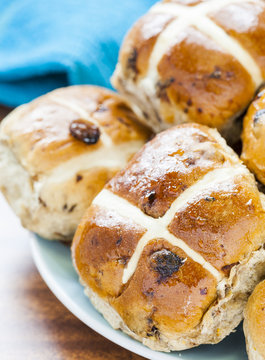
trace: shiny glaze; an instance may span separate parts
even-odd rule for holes
[[[261,90],[249,108],[243,122],[243,132],[242,134],[243,148],[241,156],[242,159],[246,164],[249,168],[264,185],[265,183],[265,90]],[[261,113],[264,111],[264,114]]]
[[[111,303],[122,317],[127,325],[137,334],[144,337],[157,337],[161,331],[164,334],[173,334],[184,333],[195,327],[201,320],[202,315],[216,297],[216,280],[204,269],[198,264],[194,262],[180,249],[171,245],[161,239],[157,239],[147,245],[142,255],[136,271],[128,286],[118,298],[112,300]],[[154,269],[152,265],[152,256],[162,249],[166,249],[185,259],[185,263],[178,270],[165,280],[161,280],[159,275]]]
[[[149,139],[151,135],[151,131],[141,124],[140,125],[139,120],[135,114],[128,105],[124,101],[121,97],[115,94],[115,97],[110,97],[104,100],[101,105],[96,112],[93,113],[93,117],[104,129],[106,133],[112,140],[113,144],[119,144],[124,143],[128,141],[140,140],[145,141]],[[105,111],[101,110],[105,108]]]
[[[236,38],[250,53],[262,69],[263,75],[265,78],[265,3],[261,1],[257,2],[250,1],[249,3],[239,3],[226,6],[222,9],[214,14],[210,14],[210,17],[230,35]]]
[[[66,94],[66,89],[58,89],[55,94],[61,96],[75,106],[84,109],[93,120],[100,125],[111,139],[114,144],[119,144],[127,141],[140,139],[145,140],[150,136],[150,131],[139,123],[139,120],[135,114],[123,98],[116,93],[107,89],[95,86],[78,86],[74,87],[71,87],[71,92],[69,89],[69,94]]]
[[[148,67],[148,63],[146,60],[150,55],[152,51],[158,36],[163,30],[166,26],[173,18],[173,16],[166,14],[147,14],[141,18],[130,31],[126,37],[124,42],[124,46],[120,55],[120,61],[122,65],[125,70],[126,75],[134,80],[137,78],[145,75],[147,71]]]
[[[99,293],[104,297],[118,297],[123,287],[121,280],[124,268],[133,253],[138,241],[146,230],[125,217],[117,216],[117,213],[113,211],[102,209],[96,206],[91,206],[84,216],[75,236],[72,249],[75,265],[83,280],[88,283],[90,287]]]
[[[9,143],[12,147],[14,153],[23,165],[33,176],[54,167],[58,163],[71,157],[75,154],[79,154],[87,150],[92,151],[101,145],[101,140],[95,145],[88,148],[85,144],[73,138],[70,133],[69,129],[71,122],[80,119],[79,115],[71,109],[67,110],[62,106],[50,100],[45,99],[41,101],[35,101],[23,114],[18,120],[14,118],[4,126],[4,131],[9,137]]]
[[[235,181],[232,179],[223,183],[211,185],[193,198],[190,199],[185,208],[177,212],[174,219],[170,224],[169,229],[174,235],[183,240],[193,249],[199,253],[209,262],[219,270],[223,271],[225,274],[229,274],[232,267],[245,257],[244,256],[260,246],[260,240],[258,235],[261,231],[265,217],[262,209],[257,189],[250,183],[248,178],[240,176]],[[252,242],[255,238],[258,240],[256,244]]]
[[[147,214],[156,218],[163,216],[169,208],[171,204],[184,190],[198,180],[209,171],[222,166],[226,163],[232,163],[233,161],[228,154],[224,154],[222,146],[210,135],[207,128],[193,124],[179,126],[158,135],[150,142],[133,158],[133,162],[110,181],[107,187],[113,192],[118,194],[139,207]]]
[[[255,350],[265,359],[265,334],[264,330],[265,326],[265,280],[257,286],[252,294],[249,299],[245,312],[245,322],[248,328],[248,335],[252,341],[252,345]]]
[[[101,127],[113,143],[116,144],[133,140],[144,140],[148,138],[150,134],[149,130],[137,123],[137,119],[135,115],[124,102],[120,96],[108,90],[97,87],[81,86],[58,89],[26,105],[22,108],[18,109],[18,117],[14,115],[4,125],[1,131],[9,137],[8,142],[17,158],[21,161],[22,165],[30,172],[32,176],[45,172],[70,159],[82,154],[99,149],[102,145],[102,133],[98,142],[94,145],[88,145],[78,140],[72,136],[69,129],[72,122],[79,121],[86,121],[80,114],[82,111],[97,124]],[[63,99],[64,104],[59,103],[56,99]]]
[[[182,31],[175,40],[174,45],[163,57],[158,66],[158,70],[162,84],[168,79],[172,79],[171,84],[165,89],[165,96],[161,98],[162,103],[161,108],[162,114],[167,117],[169,122],[172,115],[169,111],[172,107],[176,106],[189,116],[190,121],[195,121],[213,127],[222,128],[229,117],[236,113],[242,112],[252,98],[254,90],[254,85],[249,74],[231,55],[227,53],[214,41],[194,28],[190,27]]]

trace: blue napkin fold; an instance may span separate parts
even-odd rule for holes
[[[12,106],[16,106],[29,101],[55,88],[72,84],[93,84],[111,87],[109,79],[113,72],[117,61],[119,48],[124,36],[133,23],[151,7],[156,1],[152,0],[25,0],[0,1],[0,103]]]

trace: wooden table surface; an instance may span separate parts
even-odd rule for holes
[[[0,245],[1,249],[0,254],[0,360],[88,360],[141,360],[142,358],[112,343],[89,328],[71,314],[55,297],[50,291],[40,276],[33,262],[29,245],[28,233],[21,225],[3,198],[0,193]],[[0,107],[0,114],[1,118],[7,113],[8,109]]]

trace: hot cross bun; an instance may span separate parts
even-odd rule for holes
[[[114,328],[119,328],[153,349],[166,351],[187,349],[204,343],[218,343],[239,324],[248,295],[264,274],[265,251],[262,246],[265,240],[263,197],[258,190],[253,176],[216,131],[205,126],[196,124],[183,124],[160,133],[132,158],[129,164],[109,182],[97,196],[81,221],[74,238],[72,252],[74,264],[87,293],[95,307],[101,312]]]
[[[133,154],[141,147],[150,135],[150,131],[137,122],[137,117],[129,107],[121,96],[102,88],[90,86],[74,86],[54,91],[16,109],[2,121],[0,129],[0,188],[13,209],[21,219],[23,225],[29,229],[48,239],[71,240],[78,224],[82,216],[94,197],[117,171],[124,167]]]
[[[119,61],[113,79],[113,84],[119,92],[123,94],[135,104],[135,108],[142,120],[157,132],[176,124],[187,122],[195,122],[217,128],[228,139],[235,141],[239,136],[240,122],[235,120],[243,113],[257,89],[263,81],[265,76],[265,2],[261,0],[171,0],[159,2],[144,16],[135,24],[126,37],[120,52]]]

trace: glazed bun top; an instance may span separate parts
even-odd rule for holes
[[[229,275],[232,268],[248,258],[249,254],[260,247],[263,241],[263,231],[265,215],[260,196],[255,184],[254,178],[217,132],[204,126],[195,124],[187,124],[172,128],[159,134],[140,151],[134,157],[127,167],[115,176],[96,197],[77,229],[72,248],[74,263],[83,283],[112,305],[120,315],[128,327],[137,335],[148,339],[162,336],[173,337],[177,334],[186,334],[194,330],[201,321],[204,314],[216,299],[218,283]]]
[[[116,148],[116,158],[118,159],[128,153],[128,146],[135,147],[135,152],[148,137],[150,132],[137,122],[137,117],[125,102],[122,97],[115,93],[103,88],[85,85],[58,89],[14,110],[1,124],[1,140],[7,142],[17,159],[33,177],[50,171],[59,165],[73,159],[72,167],[77,157],[82,161],[82,156],[90,152],[97,166],[106,166],[108,161],[107,154]],[[108,157],[115,162],[115,156]],[[100,152],[104,151],[104,157]],[[100,164],[100,157],[103,163]],[[114,163],[110,165],[115,167]]]
[[[244,119],[243,126],[242,140],[243,142],[243,149],[241,157],[246,164],[249,168],[255,174],[259,181],[265,184],[265,88],[258,93],[258,94],[254,100],[249,108],[247,113]]]
[[[265,74],[265,27],[265,2],[261,0],[208,0],[203,1],[189,0],[162,1],[153,6],[147,14],[137,21],[126,37],[120,52],[119,62],[113,80],[114,86],[128,96],[133,96],[133,92],[137,91],[152,101],[152,108],[144,114],[144,106],[138,98],[140,107],[143,112],[143,119],[157,131],[184,121],[193,121],[223,130],[230,128],[232,120],[243,112],[252,98],[256,89],[262,84]]]

